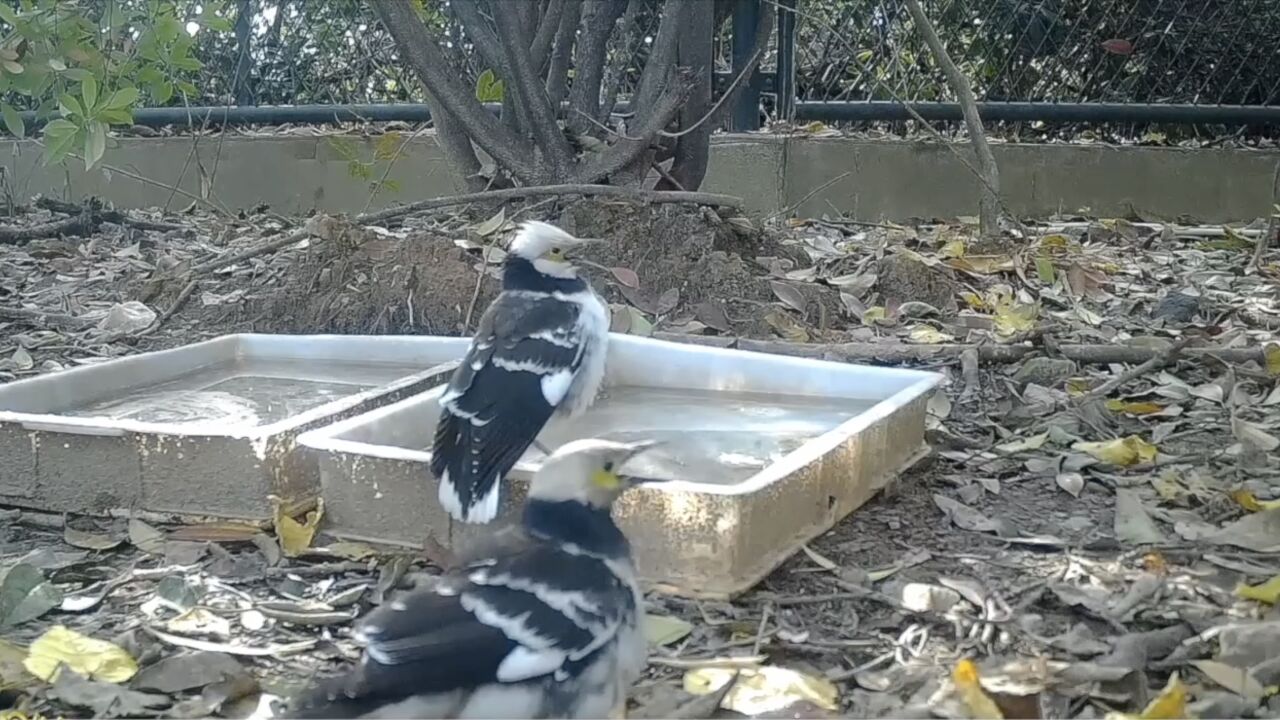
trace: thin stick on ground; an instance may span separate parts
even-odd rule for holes
[[[997,199],[1000,187],[998,169],[988,143],[972,90],[968,80],[952,60],[938,34],[918,0],[906,0],[907,7],[917,28],[945,75],[961,107],[965,122],[984,181],[979,204],[980,227],[983,234],[993,234],[998,233],[999,203]]]
[[[1167,349],[1148,360],[1113,378],[1080,397],[1080,403],[1096,400],[1104,398],[1113,391],[1133,380],[1162,367],[1173,361],[1187,346],[1191,340],[1191,336],[1184,336]]]
[[[354,221],[365,224],[382,222],[429,210],[478,202],[511,200],[537,197],[579,195],[584,196],[624,198],[652,204],[675,203],[686,203],[740,209],[743,204],[742,198],[723,194],[681,191],[660,191],[626,187],[589,184],[561,184],[553,185],[509,188],[427,199],[406,205],[357,216]]]
[[[1254,252],[1246,268],[1246,272],[1254,270],[1260,266],[1263,257],[1271,243],[1275,241],[1277,233],[1280,232],[1280,209],[1276,209],[1280,202],[1280,163],[1277,163],[1273,176],[1272,189],[1272,200],[1273,206],[1269,212],[1269,219],[1265,231],[1257,238]]]

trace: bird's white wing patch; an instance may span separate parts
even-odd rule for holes
[[[553,407],[558,406],[567,394],[575,376],[571,370],[565,369],[543,376],[540,382],[543,395],[547,403]]]
[[[520,644],[508,654],[500,664],[495,674],[496,679],[505,682],[515,682],[547,674],[559,668],[567,658],[567,654],[553,649],[534,650]]]
[[[460,517],[463,513],[461,499],[454,484],[450,479],[447,467],[442,473],[439,479],[438,492],[438,499],[442,507],[453,517]]]

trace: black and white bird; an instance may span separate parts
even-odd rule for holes
[[[521,225],[504,261],[501,292],[484,313],[470,347],[439,400],[442,410],[434,438],[431,471],[439,479],[438,501],[454,519],[470,523],[490,523],[498,513],[501,483],[556,411],[577,416],[593,403],[603,379],[609,323],[608,309],[570,260],[570,254],[593,240],[577,238],[552,225],[532,220]]]
[[[620,718],[629,689],[645,669],[647,647],[641,623],[643,612],[628,540],[613,521],[610,510],[615,499],[640,481],[619,474],[625,462],[654,443],[626,443],[586,438],[559,447],[533,477],[519,530],[492,553],[470,558],[462,567],[394,598],[365,617],[355,633],[365,647],[361,662],[344,675],[328,679],[291,700],[286,716],[301,718],[393,717],[408,718]]]

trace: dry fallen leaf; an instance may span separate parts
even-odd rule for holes
[[[1130,414],[1140,416],[1161,413],[1166,407],[1157,403],[1148,401],[1142,402],[1131,402],[1112,399],[1106,402],[1107,409],[1113,412]]]
[[[1167,684],[1160,694],[1149,703],[1140,714],[1133,714],[1114,712],[1110,712],[1105,715],[1105,720],[1179,720],[1190,717],[1187,711],[1187,690],[1180,680],[1176,671],[1171,674]]]
[[[799,312],[804,313],[807,304],[804,296],[802,292],[793,286],[777,281],[770,281],[770,286],[776,297],[789,307]]]
[[[1255,700],[1260,700],[1267,695],[1266,689],[1245,669],[1215,660],[1197,660],[1190,663],[1219,685],[1241,696]]]
[[[838,690],[834,684],[823,678],[776,666],[738,668],[712,667],[697,668],[684,673],[683,684],[685,691],[693,695],[706,695],[716,692],[738,674],[737,682],[721,703],[722,708],[750,716],[778,712],[798,702],[807,702],[829,711],[838,711]]]
[[[1235,591],[1236,595],[1242,598],[1274,605],[1280,602],[1280,574],[1258,585],[1251,586],[1244,584],[1237,587]]]
[[[1259,501],[1252,491],[1242,489],[1231,491],[1230,495],[1242,508],[1250,512],[1261,512],[1269,510],[1280,509],[1280,500],[1263,501]]]
[[[958,662],[952,672],[952,680],[960,694],[961,701],[968,711],[970,718],[999,719],[1003,718],[1003,714],[995,703],[982,688],[979,678],[978,666],[971,660],[966,658]]]
[[[653,615],[646,613],[643,620],[644,633],[647,640],[650,644],[660,646],[672,644],[686,637],[694,629],[691,624],[679,618],[665,615]]]
[[[1231,418],[1231,428],[1234,436],[1247,446],[1266,452],[1270,452],[1280,448],[1280,439],[1268,433],[1259,425],[1235,417]]]
[[[940,344],[952,341],[953,337],[929,325],[917,325],[912,328],[909,333],[909,340],[914,343],[925,344]]]
[[[633,270],[623,267],[614,267],[609,270],[617,280],[624,285],[631,288],[637,288],[641,285],[637,274]]]
[[[61,625],[55,625],[31,643],[24,665],[28,672],[47,682],[52,682],[63,667],[93,680],[116,683],[122,683],[133,677],[138,670],[137,664],[127,651],[112,643],[84,636]]]
[[[310,547],[324,513],[323,498],[318,498],[316,508],[306,514],[305,523],[300,523],[286,514],[282,501],[278,496],[271,495],[268,500],[273,504],[274,525],[276,534],[280,542],[282,552],[288,557],[295,557]]]
[[[1157,448],[1136,435],[1131,435],[1127,437],[1101,442],[1080,442],[1073,445],[1073,449],[1087,453],[1100,461],[1123,467],[1127,467],[1142,462],[1151,462],[1155,460],[1158,452]]]
[[[1024,303],[1002,303],[996,307],[994,315],[994,327],[997,336],[1003,339],[1018,335],[1029,331],[1033,329],[1040,310],[1037,305]]]

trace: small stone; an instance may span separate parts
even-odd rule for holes
[[[1195,316],[1199,309],[1200,297],[1186,294],[1184,291],[1170,293],[1163,298],[1152,311],[1152,319],[1163,319],[1172,324],[1184,324],[1190,322]]]
[[[951,589],[940,586],[921,583],[909,583],[902,587],[900,600],[904,608],[914,612],[928,612],[945,613],[961,601],[961,597],[959,593]]]
[[[1026,360],[1014,375],[1013,380],[1020,385],[1034,384],[1046,387],[1053,387],[1072,375],[1075,371],[1075,365],[1071,360],[1063,358],[1037,357]]]

